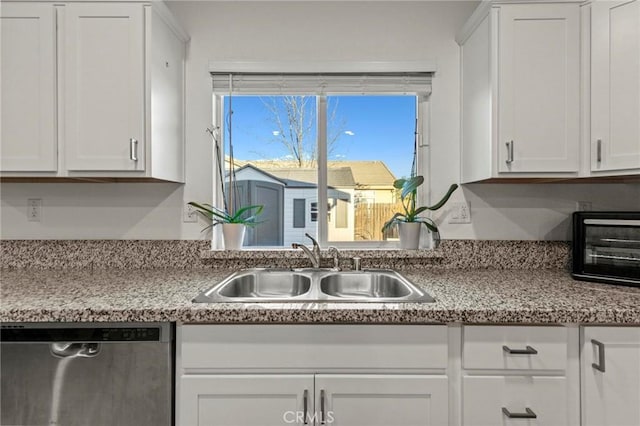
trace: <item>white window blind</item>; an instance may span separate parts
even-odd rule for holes
[[[431,92],[431,81],[433,73],[427,72],[343,73],[224,73],[212,72],[213,86],[214,93],[222,95],[229,93],[232,88],[232,94],[273,95],[373,94],[414,94],[420,96],[428,96]]]

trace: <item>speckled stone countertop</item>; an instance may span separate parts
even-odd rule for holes
[[[575,281],[564,270],[452,270],[436,270],[414,269],[402,271],[406,277],[425,289],[436,299],[435,303],[413,304],[327,303],[281,304],[193,304],[190,299],[229,274],[230,270],[180,270],[67,269],[63,270],[4,270],[1,277],[0,322],[91,321],[135,322],[174,321],[185,323],[539,323],[640,324],[640,288],[605,285]]]

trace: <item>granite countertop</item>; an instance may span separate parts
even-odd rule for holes
[[[193,304],[191,299],[232,272],[228,270],[66,270],[3,270],[1,278],[0,322],[91,321],[131,322],[176,321],[184,323],[469,323],[563,323],[640,324],[640,288],[607,285],[575,281],[563,270],[402,270],[405,276],[426,290],[436,299],[435,303],[374,304],[370,303],[226,304]]]

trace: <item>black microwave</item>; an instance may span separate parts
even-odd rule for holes
[[[574,212],[573,217],[573,246],[572,275],[575,279],[623,285],[640,286],[640,212]]]

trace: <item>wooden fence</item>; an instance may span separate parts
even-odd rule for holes
[[[388,220],[397,212],[403,212],[402,204],[400,202],[396,203],[373,203],[375,204],[360,203],[355,206],[355,231],[354,240],[384,240],[392,238],[394,239],[398,238],[397,233],[397,227],[393,227],[388,231],[383,234],[382,229],[384,223]]]

